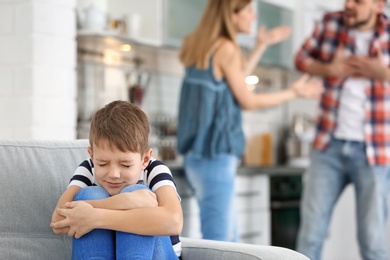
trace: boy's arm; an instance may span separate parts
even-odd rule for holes
[[[183,218],[181,205],[175,189],[170,186],[163,186],[155,191],[157,197],[159,206],[152,208],[141,208],[132,210],[122,211],[102,210],[97,212],[98,216],[94,224],[97,228],[101,228],[133,233],[143,235],[159,235],[163,236],[170,235],[179,235],[181,232],[183,224]],[[116,219],[115,223],[112,219]]]
[[[68,202],[73,201],[75,196],[77,193],[81,188],[81,187],[75,185],[71,185],[73,186],[68,187],[61,196],[56,206],[52,215],[52,219],[51,222],[53,223],[64,219],[64,217],[58,214],[57,211],[58,208],[66,208],[65,204]],[[62,228],[58,228],[60,229],[53,228],[54,233],[57,234],[65,234],[69,231],[69,227],[64,227]]]
[[[95,208],[107,209],[118,210],[125,210],[138,208],[151,207],[157,207],[158,205],[156,194],[149,190],[143,189],[141,190],[137,190],[135,191],[118,194],[105,199],[97,200],[86,200],[85,202],[89,203]]]
[[[72,202],[67,204],[68,209],[59,209],[57,212],[67,218],[57,223],[52,223],[52,228],[70,227],[69,235],[74,236],[78,238],[92,230],[98,228],[121,231],[143,235],[159,235],[163,236],[172,235],[179,235],[182,229],[183,223],[183,218],[181,205],[175,189],[171,186],[166,185],[157,189],[156,192],[159,207],[138,208],[130,210],[115,210],[95,208],[84,202],[80,201]]]

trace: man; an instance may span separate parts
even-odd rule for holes
[[[390,73],[389,65],[390,45],[390,22],[383,13],[385,0],[345,0],[344,11],[326,14],[323,19],[316,27],[297,54],[295,62],[298,69],[307,73],[323,77],[325,89],[321,99],[317,130],[310,166],[305,175],[304,189],[301,207],[301,225],[298,237],[297,250],[303,253],[313,260],[321,259],[323,243],[326,236],[332,211],[337,200],[347,184],[353,183],[356,194],[358,240],[362,257],[366,259],[385,260],[389,259],[385,245],[385,226],[387,210],[386,206],[387,192],[386,180],[389,175],[390,167]]]

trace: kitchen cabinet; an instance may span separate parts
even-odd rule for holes
[[[176,46],[181,46],[182,40],[188,33],[192,32],[199,22],[204,9],[206,5],[206,0],[164,0],[164,21],[165,21],[163,30],[164,32],[164,44]]]
[[[253,7],[256,13],[257,19],[253,25],[251,35],[238,34],[238,44],[248,51],[253,48],[257,32],[261,26],[265,26],[268,30],[281,25],[289,25],[293,29],[294,19],[294,13],[297,11],[295,5],[295,0],[286,1],[282,0],[258,0],[253,2]],[[263,64],[288,68],[292,68],[293,64],[293,46],[294,34],[296,34],[294,29],[290,37],[284,41],[267,48],[260,61],[261,64]]]
[[[167,46],[180,47],[185,36],[194,30],[200,19],[206,5],[207,0],[146,0],[141,2],[133,0],[115,0],[111,1],[107,1],[106,11],[110,19],[124,19],[126,23],[126,33],[122,35],[117,35],[119,39],[143,43],[149,45],[160,46],[164,45]],[[240,34],[238,37],[238,42],[240,46],[250,48],[254,45],[258,24],[264,25],[269,28],[283,24],[292,24],[293,12],[288,5],[283,5],[284,2],[275,4],[269,0],[255,0],[253,4],[254,9],[257,14],[257,19],[253,24],[252,33],[249,35]],[[292,41],[291,37],[287,41],[271,47],[265,52],[262,63],[273,65],[289,66],[291,62]],[[101,33],[109,36],[115,36],[115,32],[106,31]]]
[[[159,0],[144,0],[140,1],[136,0],[111,0],[107,2],[107,13],[110,18],[124,18],[126,22],[127,31],[125,35],[121,36],[129,37],[133,40],[141,43],[158,46],[163,44],[163,32],[162,28],[163,22],[163,1]]]
[[[238,220],[238,229],[240,242],[262,245],[270,245],[270,231],[269,190],[269,177],[264,174],[254,174],[252,175],[238,175],[236,181],[236,209]]]
[[[109,18],[125,19],[126,25],[126,33],[122,35],[117,36],[122,39],[126,39],[130,42],[136,42],[156,46],[167,45],[177,47],[181,45],[183,37],[192,31],[198,23],[206,5],[206,0],[145,0],[141,1],[133,0],[113,0],[107,2],[106,11]],[[110,35],[110,32],[104,32],[103,34]]]
[[[262,245],[270,245],[270,228],[269,193],[269,179],[267,175],[263,174],[238,174],[236,182],[236,206],[238,230],[240,242]],[[174,175],[177,189],[180,196],[183,210],[184,222],[183,230],[181,235],[186,237],[201,238],[202,236],[200,229],[199,208],[196,200],[186,182],[183,175]]]
[[[262,0],[258,0],[256,9],[257,11],[257,22],[258,26],[264,25],[268,29],[278,26],[283,25],[288,25],[292,26],[293,22],[293,15],[294,11],[287,6],[283,6]],[[270,65],[275,65],[284,67],[291,68],[293,64],[293,32],[289,38],[282,42],[269,47],[265,52],[260,62],[260,63]]]

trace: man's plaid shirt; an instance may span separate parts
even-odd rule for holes
[[[390,82],[371,79],[369,84],[365,89],[366,94],[364,127],[367,159],[371,165],[384,165],[390,163]],[[312,34],[304,43],[302,47],[296,55],[295,59],[296,67],[303,72],[315,60],[325,63],[330,63],[334,55],[339,44],[343,44],[346,56],[353,54],[355,46],[354,41],[348,34],[348,30],[343,24],[343,12],[336,12],[326,14],[321,22],[317,24]],[[324,83],[325,91],[322,96],[320,104],[320,113],[317,120],[317,133],[314,143],[314,147],[318,149],[325,149],[333,134],[336,127],[336,120],[341,92],[343,85],[345,79],[332,77],[324,78]],[[390,58],[390,22],[384,14],[378,16],[378,21],[373,38],[370,45],[369,56],[376,56],[374,44],[380,44],[385,63],[389,66]]]

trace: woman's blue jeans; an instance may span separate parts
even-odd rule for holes
[[[72,243],[72,260],[121,260],[138,259],[142,260],[151,259],[178,259],[175,253],[169,236],[147,236],[102,229],[95,229],[78,239],[73,238]],[[80,190],[75,196],[75,200],[97,200],[111,197],[101,186],[90,186]],[[125,187],[121,192],[130,192],[141,189],[149,189],[143,185],[136,184]]]
[[[239,160],[236,156],[227,154],[220,154],[213,158],[202,158],[189,154],[185,156],[185,163],[184,161],[186,179],[190,187],[193,191],[197,199],[200,209],[201,231],[204,239],[227,241],[238,241],[234,203],[235,178]]]
[[[313,260],[321,259],[323,243],[326,237],[331,216],[335,204],[346,185],[352,183],[355,189],[358,239],[361,254],[364,260],[389,260],[385,244],[385,233],[387,210],[388,179],[390,170],[390,166],[373,166],[369,165],[366,157],[365,144],[361,142],[345,141],[333,139],[325,151],[315,150],[312,155],[311,164],[304,177],[304,185],[303,198],[301,204],[301,225],[298,240],[297,250]]]

